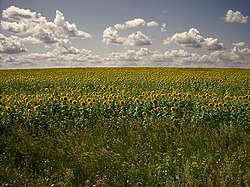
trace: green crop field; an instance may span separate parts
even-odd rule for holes
[[[77,68],[71,69],[4,70],[0,70],[0,186],[112,186],[250,186],[250,107],[249,103],[250,95],[250,69],[211,69],[155,68]]]

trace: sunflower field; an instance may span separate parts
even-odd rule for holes
[[[129,186],[250,186],[250,83],[250,69],[153,68],[69,68],[64,69],[0,70],[0,186]]]

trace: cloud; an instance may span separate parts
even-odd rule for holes
[[[126,38],[124,38],[124,44],[130,46],[138,46],[151,45],[152,43],[149,37],[144,34],[140,31],[135,32],[137,33],[133,33]]]
[[[233,46],[232,50],[231,48],[231,53],[239,56],[240,57],[244,57],[244,58],[248,57],[249,59],[250,53],[250,47],[248,46],[243,42],[237,42],[239,43],[234,43],[232,44]]]
[[[167,57],[182,57],[180,58],[186,57],[190,57],[191,55],[191,54],[184,50],[180,49],[178,50],[166,51],[164,55]]]
[[[154,27],[160,25],[155,21],[146,22],[144,19],[140,18],[134,18],[136,19],[129,20],[122,24],[119,23],[114,25],[113,27],[118,30],[122,30],[130,28],[140,27],[145,26],[150,27]]]
[[[216,51],[212,51],[210,54],[200,55],[196,53],[191,53],[182,49],[165,51],[165,53],[158,51],[152,51],[147,48],[142,48],[137,51],[133,50],[128,50],[121,52],[114,52],[105,58],[106,63],[102,63],[106,66],[164,66],[187,67],[250,67],[248,55],[250,54],[248,50],[249,50],[248,46],[240,42],[233,44],[233,48],[229,51],[222,50]],[[240,46],[241,50],[244,49],[243,51],[237,51],[237,55],[234,51],[234,46]],[[245,56],[242,56],[238,53],[245,54]]]
[[[141,59],[141,57],[139,57],[136,55],[136,51],[132,50],[128,50],[124,52],[112,52],[108,58],[105,60],[112,61],[116,61],[120,62],[120,61],[124,62],[129,61],[140,61]]]
[[[136,18],[136,19],[126,21],[125,24],[119,24],[119,23],[115,25],[114,26],[115,29],[122,30],[129,28],[137,27],[146,25],[146,21],[144,19],[140,18]]]
[[[18,22],[30,20],[34,20],[36,17],[36,12],[31,12],[31,11],[27,9],[23,9],[13,6],[8,7],[5,11],[4,9],[2,14],[3,18],[6,18],[10,20]]]
[[[229,9],[227,13],[224,17],[224,20],[228,23],[247,23],[248,21],[248,16],[243,16],[241,12],[237,11],[233,12],[235,11]]]
[[[28,51],[27,50],[20,41],[17,37],[13,36],[9,37],[5,37],[4,35],[0,34],[0,53],[11,54],[16,54],[24,52]]]
[[[36,27],[35,25],[33,37],[41,41],[46,44],[53,44],[57,42],[58,40],[55,35],[54,32],[41,26],[42,25],[37,25]]]
[[[23,22],[17,23],[19,22],[11,22],[1,21],[1,28],[4,30],[9,31],[15,33],[23,33],[27,31],[29,27],[28,24],[27,24]]]
[[[141,49],[137,51],[136,54],[136,55],[141,56],[147,56],[151,55],[152,52],[147,48],[139,48]]]
[[[15,22],[1,21],[1,29],[12,32],[16,34],[23,35],[33,35],[34,38],[37,39],[46,44],[52,44],[56,43],[59,39],[66,38],[81,38],[83,39],[92,37],[92,35],[86,32],[79,30],[75,24],[71,24],[67,21],[65,19],[62,12],[56,9],[56,13],[55,17],[54,22],[46,21],[48,20],[39,13],[32,12],[28,9],[23,9],[13,6],[12,6],[3,11],[3,18],[10,20]]]
[[[58,40],[60,41],[56,44],[56,48],[58,52],[58,53],[65,54],[79,54],[80,52],[80,50],[72,46],[71,42],[67,39],[61,39],[63,40]]]
[[[115,28],[111,27],[106,28],[103,32],[103,39],[102,41],[106,44],[123,44],[123,38],[121,37],[120,36],[118,32]]]
[[[219,50],[224,48],[224,44],[217,39],[215,38],[216,39],[209,37],[211,38],[205,38],[204,41],[203,45],[207,48],[207,50],[211,51],[214,50]]]
[[[37,67],[46,67],[75,66],[96,63],[100,62],[100,57],[87,49],[78,49],[71,44],[70,38],[79,38],[83,39],[91,37],[93,36],[78,29],[74,23],[72,24],[65,20],[63,13],[57,10],[54,21],[53,22],[49,21],[39,13],[33,12],[13,6],[12,6],[3,11],[3,16],[6,20],[1,22],[1,29],[14,33],[16,36],[7,37],[0,33],[0,52],[2,60],[1,67],[30,67],[28,66]],[[15,54],[28,51],[23,45],[23,43],[43,44],[45,48],[51,49],[49,52],[43,53],[33,53],[25,54],[14,57],[6,54]],[[4,63],[8,63],[8,65],[2,64]]]
[[[18,39],[23,43],[29,43],[38,44],[43,42],[38,39],[30,36],[27,37],[21,38]]]
[[[149,37],[144,34],[140,31],[138,31],[135,33],[130,34],[128,37],[121,37],[116,29],[112,27],[107,27],[103,32],[103,42],[108,45],[109,44],[119,44],[127,46],[136,46],[151,45],[152,43]]]
[[[68,37],[72,37],[89,38],[93,36],[89,34],[89,33],[78,30],[76,25],[74,24],[75,23],[71,24],[67,21],[65,21],[65,19],[63,15],[63,13],[62,13],[58,10],[56,10],[56,15],[54,21],[54,22],[59,28],[63,28],[62,29]]]
[[[207,38],[203,37],[198,29],[194,28],[192,28],[187,32],[177,33],[170,37],[166,38],[163,42],[165,44],[175,43],[185,47],[199,48],[203,46],[209,51],[216,50],[220,50],[224,48],[224,44],[217,39],[215,38],[210,38],[212,37]]]
[[[166,24],[164,22],[161,26],[161,32],[166,32]]]
[[[203,38],[197,28],[191,28],[188,32],[178,33],[174,34],[172,37],[168,37],[168,38],[164,40],[164,44],[168,44],[172,42],[174,42],[185,47],[192,47],[197,48],[202,46],[202,42],[204,41],[204,38]]]
[[[4,60],[4,62],[8,62],[6,63],[11,62],[15,62],[16,60],[16,58],[10,55],[8,55]]]
[[[130,20],[125,22],[125,24],[116,24],[112,27],[107,27],[103,32],[103,43],[108,44],[106,45],[113,44],[129,46],[137,46],[150,45],[152,44],[151,39],[140,31],[135,32],[137,33],[132,33],[126,37],[120,36],[119,31],[120,30],[142,26],[153,27],[153,26],[157,26],[159,24],[157,22],[153,21],[147,23],[146,21],[141,18],[135,18],[137,19]]]
[[[154,21],[151,21],[147,23],[147,27],[154,27],[160,25],[158,23]]]
[[[62,67],[62,66],[66,67],[91,66],[99,65],[101,60],[99,56],[98,55],[94,55],[92,51],[85,49],[80,50],[76,53],[64,52],[57,49],[44,53],[34,53],[26,54],[15,57],[9,55],[5,57],[3,61],[0,65],[4,67],[12,67],[16,68],[31,67]]]

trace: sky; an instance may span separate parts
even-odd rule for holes
[[[148,0],[48,0],[0,0],[0,17],[1,21],[0,38],[0,69],[19,68],[79,67],[134,67],[138,66],[149,67],[217,67],[250,68],[250,0],[244,0]]]

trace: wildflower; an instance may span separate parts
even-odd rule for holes
[[[192,166],[195,168],[198,168],[199,166],[197,162],[192,162]]]
[[[77,102],[76,100],[73,100],[72,103],[73,104],[75,105]]]
[[[181,147],[176,150],[180,152],[184,150],[184,148],[182,147]]]
[[[146,112],[142,112],[142,116],[146,116]]]

